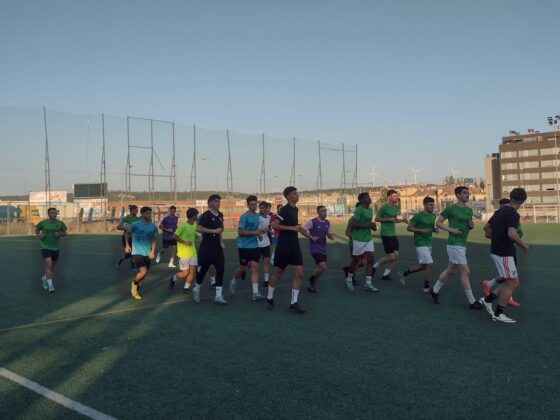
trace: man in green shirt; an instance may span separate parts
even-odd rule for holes
[[[126,251],[126,243],[124,234],[131,224],[141,219],[137,216],[138,212],[138,207],[133,204],[128,206],[129,210],[129,214],[123,217],[120,221],[119,225],[117,226],[117,230],[123,231],[123,234],[121,240],[125,254],[116,262],[116,267],[119,267],[125,259],[131,259],[131,268],[134,268],[134,266],[131,258],[132,256],[130,252],[128,254]],[[129,241],[128,245],[132,248],[132,237],[130,234],[128,241]]]
[[[438,280],[429,291],[434,303],[439,303],[438,299],[441,288],[445,285],[452,274],[457,270],[459,270],[462,287],[469,303],[469,309],[482,309],[482,305],[473,295],[469,279],[470,275],[470,270],[467,262],[466,253],[466,249],[468,233],[474,226],[472,219],[473,212],[471,208],[467,206],[469,199],[469,191],[467,187],[463,186],[459,186],[455,188],[455,193],[457,200],[456,204],[446,207],[437,219],[436,224],[438,228],[449,232],[447,251],[449,258],[448,266],[440,275]],[[448,219],[448,227],[443,223]]]
[[[387,192],[387,198],[388,202],[380,208],[376,216],[375,221],[381,223],[381,238],[386,256],[373,265],[373,276],[379,267],[386,266],[382,276],[382,280],[392,280],[390,275],[391,269],[398,259],[399,253],[399,241],[396,235],[395,226],[396,223],[409,223],[406,218],[398,218],[398,192],[392,189]]]
[[[47,210],[48,218],[42,221],[36,225],[35,232],[36,236],[40,238],[41,252],[44,262],[44,274],[41,279],[43,288],[51,293],[55,291],[53,281],[53,274],[54,268],[59,258],[59,239],[67,235],[67,228],[64,222],[57,219],[57,208],[50,208]]]
[[[411,274],[422,271],[424,271],[424,293],[428,293],[433,266],[432,249],[432,233],[439,233],[439,229],[435,228],[436,216],[433,212],[434,210],[434,198],[427,196],[423,200],[424,210],[415,214],[408,225],[407,230],[414,233],[414,242],[418,259],[418,263],[411,266],[405,271],[398,272],[402,286],[406,286],[406,277]]]
[[[353,250],[352,229],[352,225],[353,221],[351,217],[347,223],[345,231],[345,235],[349,240],[349,248],[350,262],[353,257]],[[358,268],[365,266],[366,260],[363,255],[356,269],[357,272]],[[349,265],[342,268],[344,273],[344,277],[347,278],[348,274]],[[354,272],[352,279],[352,283],[355,287],[358,283],[355,277],[356,272]],[[361,203],[357,203],[355,207],[357,208]]]
[[[195,242],[197,234],[197,225],[196,220],[199,213],[196,208],[189,208],[186,213],[187,221],[180,224],[174,234],[174,238],[177,242],[177,255],[179,258],[179,265],[180,271],[170,278],[169,283],[169,290],[173,289],[177,279],[186,279],[184,284],[183,293],[188,293],[191,284],[196,274],[198,264],[196,247]]]
[[[358,195],[358,200],[359,204],[356,208],[352,218],[352,261],[348,269],[348,274],[345,281],[347,289],[354,292],[353,277],[356,269],[362,257],[365,257],[367,261],[366,270],[366,282],[364,289],[371,292],[377,292],[378,290],[372,283],[374,252],[374,245],[371,230],[376,230],[376,224],[372,221],[373,217],[373,212],[371,208],[371,199],[368,193],[363,192]]]

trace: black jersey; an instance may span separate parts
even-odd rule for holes
[[[223,214],[219,211],[217,215],[208,210],[199,217],[197,223],[201,226],[208,229],[214,229],[223,228]],[[202,233],[202,241],[200,245],[201,248],[220,248],[220,234],[208,233]]]
[[[491,253],[498,256],[515,256],[515,248],[514,243],[510,238],[508,234],[509,227],[517,230],[519,225],[520,217],[516,210],[510,206],[504,206],[495,212],[494,214],[488,222],[492,228],[491,249]]]
[[[277,217],[280,221],[280,224],[284,226],[298,226],[298,208],[294,206],[286,205],[278,212]],[[280,230],[279,239],[279,244],[291,244],[298,245],[298,232],[284,230]]]

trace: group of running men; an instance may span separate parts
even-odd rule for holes
[[[387,191],[387,204],[381,206],[374,220],[371,198],[367,192],[359,194],[354,215],[349,219],[346,231],[350,247],[350,264],[344,268],[346,288],[353,293],[358,284],[355,275],[360,266],[366,266],[366,278],[363,287],[366,292],[379,292],[372,281],[378,269],[383,268],[382,280],[392,280],[391,271],[399,256],[399,242],[395,228],[396,223],[406,223],[408,231],[413,232],[418,263],[398,273],[403,287],[411,274],[424,271],[424,292],[430,294],[434,303],[438,304],[441,291],[453,273],[457,271],[470,309],[486,309],[494,321],[515,323],[504,314],[507,303],[519,305],[512,301],[512,294],[520,283],[516,267],[515,244],[527,252],[529,247],[523,242],[518,209],[526,199],[526,192],[521,188],[512,189],[509,200],[502,200],[501,205],[484,227],[486,237],[491,238],[491,256],[499,274],[490,281],[483,281],[484,297],[477,300],[472,293],[466,249],[469,231],[474,228],[472,208],[468,207],[469,193],[468,187],[460,186],[455,189],[457,203],[446,207],[436,218],[433,198],[425,196],[423,203],[424,209],[409,219],[398,217],[398,193],[394,190]],[[265,300],[268,309],[274,309],[274,292],[278,282],[288,266],[293,266],[292,292],[289,310],[301,314],[306,312],[298,300],[303,276],[303,258],[298,237],[299,233],[309,239],[309,247],[316,266],[308,281],[307,292],[316,293],[318,281],[327,268],[327,240],[335,237],[324,206],[317,206],[317,216],[303,225],[299,223],[297,203],[299,199],[297,188],[289,186],[283,192],[287,205],[278,205],[276,214],[271,214],[271,204],[264,202],[258,203],[256,195],[249,195],[246,200],[248,209],[239,219],[237,242],[239,263],[229,284],[229,294],[235,294],[240,280],[248,269],[250,273],[253,301]],[[208,198],[208,210],[201,214],[193,207],[186,211],[186,220],[180,224],[175,206],[170,207],[169,214],[161,220],[163,249],[156,255],[158,228],[152,221],[152,209],[146,206],[141,208],[138,215],[138,206],[129,206],[130,213],[122,219],[117,229],[124,231],[122,241],[125,253],[117,265],[129,258],[136,273],[130,289],[131,296],[137,300],[142,299],[138,291],[146,276],[152,260],[159,262],[163,254],[170,250],[169,268],[175,268],[175,257],[179,258],[179,271],[169,279],[169,288],[173,289],[177,280],[184,280],[183,292],[192,294],[194,302],[200,302],[200,289],[206,275],[211,270],[212,286],[215,290],[215,303],[228,304],[223,295],[225,261],[223,240],[224,216],[220,209],[221,196],[214,194]],[[63,222],[57,219],[57,210],[51,207],[48,211],[48,218],[36,225],[36,234],[41,238],[41,250],[45,265],[45,272],[41,280],[44,288],[50,292],[54,291],[52,274],[59,255],[58,241],[68,231]],[[448,231],[447,251],[449,263],[434,285],[429,287],[433,268],[432,247],[432,235],[440,230]],[[374,247],[372,231],[377,231],[377,223],[381,224],[381,238],[386,256],[374,263]],[[263,259],[265,296],[259,292],[259,261]],[[274,264],[274,272],[270,275],[270,263]],[[201,241],[197,250],[196,241],[200,236]],[[497,300],[496,309],[491,306]]]

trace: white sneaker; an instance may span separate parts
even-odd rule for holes
[[[491,303],[485,301],[484,298],[480,298],[479,301],[484,307],[488,313],[492,318],[493,320],[495,317],[494,312]]]
[[[171,268],[176,268],[176,266],[173,262],[169,262],[168,267]]]
[[[160,261],[161,259],[161,255],[162,254],[158,253],[155,260],[155,261],[157,265]]]
[[[423,288],[423,293],[429,293],[430,288],[429,287],[427,288]]]
[[[508,317],[503,313],[500,314],[500,315],[496,317],[494,314],[493,319],[493,320],[505,323],[516,323],[516,320],[512,319]]]
[[[352,279],[347,279],[349,278],[345,279],[346,286],[347,290],[352,291],[354,291],[354,287],[352,283]]]
[[[48,283],[48,291],[49,293],[53,293],[55,291],[53,282],[51,281],[52,282]]]
[[[400,281],[400,282],[404,288],[406,285],[406,281],[403,271],[399,271],[398,273]]]
[[[43,289],[48,290],[48,287],[47,278],[43,275],[41,278],[42,285]]]

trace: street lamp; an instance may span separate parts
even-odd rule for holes
[[[553,117],[547,117],[548,124],[553,127],[554,133],[554,137],[555,145],[554,143],[555,159],[555,166],[556,184],[557,198],[556,219],[556,223],[560,223],[560,193],[559,172],[560,170],[558,160],[558,141],[557,132],[560,125],[560,115],[557,115]]]

